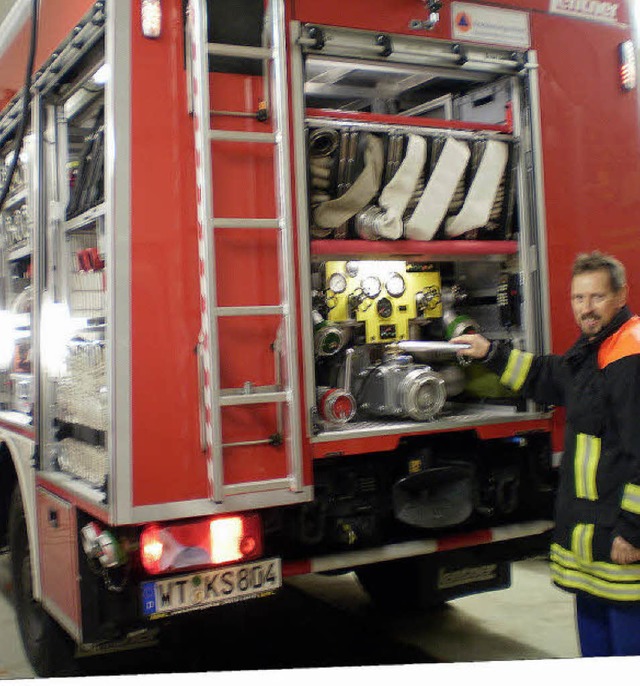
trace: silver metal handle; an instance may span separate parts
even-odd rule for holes
[[[471,348],[470,344],[444,342],[442,341],[400,341],[396,343],[392,343],[387,346],[389,350],[398,350],[409,353],[426,353],[431,352],[450,353],[454,354]]]
[[[350,348],[345,351],[345,365],[343,387],[345,391],[350,392],[351,379],[352,367],[352,360],[354,353],[354,348]]]

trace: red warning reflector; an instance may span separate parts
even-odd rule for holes
[[[637,75],[635,47],[631,39],[619,44],[619,64],[621,88],[625,91],[629,91],[635,89],[637,81]]]

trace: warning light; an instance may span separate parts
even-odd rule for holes
[[[144,36],[148,38],[157,38],[161,36],[162,20],[162,13],[161,0],[142,0],[141,10],[142,30]]]
[[[619,65],[621,86],[624,91],[630,91],[636,88],[637,77],[635,47],[631,39],[619,44]]]

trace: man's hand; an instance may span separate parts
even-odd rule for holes
[[[629,564],[640,561],[640,548],[637,548],[620,536],[616,536],[612,543],[611,554],[611,558],[614,563],[621,564]]]
[[[449,342],[454,343],[458,343],[470,345],[470,348],[460,351],[460,356],[476,359],[482,359],[488,354],[490,347],[490,341],[479,334],[465,334],[460,336],[452,338]]]

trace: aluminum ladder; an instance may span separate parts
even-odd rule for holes
[[[201,330],[198,344],[200,373],[202,441],[206,453],[211,500],[227,509],[232,498],[261,493],[261,505],[287,504],[309,500],[309,490],[302,487],[302,441],[298,407],[300,396],[296,352],[294,257],[293,253],[288,106],[284,6],[283,0],[271,0],[265,14],[265,37],[268,47],[242,46],[207,42],[207,0],[191,0],[189,4],[188,39],[191,57],[187,61],[195,139],[201,305]],[[280,304],[269,306],[220,307],[217,300],[216,285],[216,257],[214,251],[214,232],[240,229],[278,231],[279,237]],[[212,140],[236,143],[257,143],[274,146],[274,165],[277,217],[270,219],[251,217],[220,218],[215,216],[214,209],[211,150]],[[224,480],[224,449],[232,446],[270,443],[270,439],[223,445],[222,432],[222,407],[275,403],[285,449],[288,474],[284,478],[225,485]],[[209,55],[247,58],[263,61],[269,75],[272,131],[267,133],[211,129],[208,60]],[[265,387],[221,388],[220,359],[218,341],[219,319],[225,317],[258,317],[280,315],[279,345],[283,373],[274,386]]]

